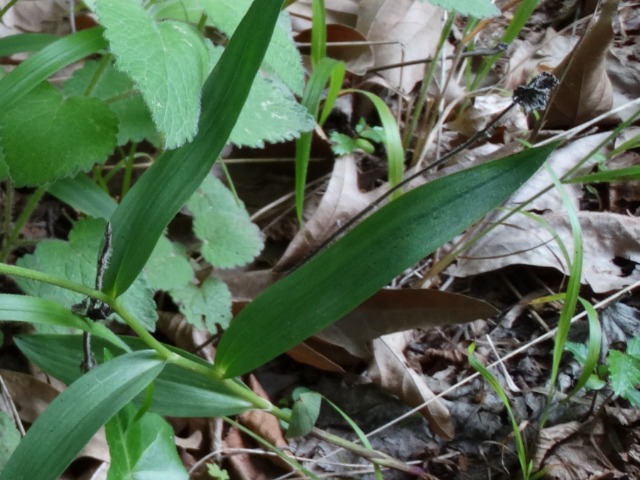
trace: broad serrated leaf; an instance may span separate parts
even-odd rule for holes
[[[447,10],[452,11],[465,16],[472,16],[478,18],[483,18],[494,17],[500,15],[500,9],[489,0],[428,0],[432,4],[441,7]]]
[[[629,354],[614,350],[610,350],[608,357],[611,387],[615,394],[620,396],[626,399],[636,407],[640,406],[640,393],[637,389],[640,384],[640,361]]]
[[[163,234],[159,240],[148,262],[145,266],[144,270],[148,284],[155,290],[159,290],[168,291],[172,289],[188,285],[193,277],[193,270],[181,246],[173,243]]]
[[[275,73],[295,94],[301,95],[304,85],[304,71],[300,54],[292,39],[290,18],[286,12],[282,12],[279,19],[271,41],[265,55],[264,64],[265,70]],[[202,0],[201,4],[208,17],[208,22],[229,36],[234,32],[241,19],[246,13],[253,0]]]
[[[101,23],[105,28],[105,37],[110,41],[110,48],[116,58],[117,67],[128,74],[135,82],[152,114],[156,126],[165,136],[165,147],[175,148],[192,139],[196,133],[200,110],[200,91],[210,67],[209,53],[202,38],[196,30],[184,23],[172,21],[156,22],[144,8],[139,0],[98,0],[95,6]]]
[[[76,223],[69,235],[69,242],[53,239],[39,241],[34,254],[26,255],[17,261],[18,265],[64,278],[94,288],[96,275],[98,254],[103,237],[105,225],[104,220],[85,218]],[[128,292],[122,296],[121,301],[124,307],[151,331],[155,329],[157,314],[152,292],[143,277],[139,277]],[[56,286],[21,278],[15,279],[21,289],[27,294],[53,300],[69,309],[83,300],[82,295]]]
[[[187,203],[187,206],[194,216],[194,231],[197,237],[202,241],[201,252],[205,259],[214,266],[221,268],[230,268],[248,263],[263,249],[263,243],[261,234],[257,226],[251,222],[247,211],[221,181],[209,174]]]
[[[215,278],[208,278],[200,286],[190,285],[170,290],[173,299],[178,305],[180,311],[188,322],[198,328],[215,334],[218,330],[216,324],[226,330],[232,316],[231,312],[232,300],[230,291],[225,283]]]
[[[80,69],[75,72],[71,78],[64,83],[62,90],[66,95],[75,96],[88,95],[103,100],[108,101],[108,105],[118,118],[118,145],[124,145],[130,141],[139,142],[147,139],[156,144],[160,143],[160,138],[156,130],[148,108],[130,78],[125,74],[115,69],[111,63],[105,66],[96,61],[89,61]]]
[[[127,405],[106,424],[105,431],[111,457],[111,463],[106,480],[144,479],[165,480],[187,480],[189,476],[177,453],[173,429],[163,418],[156,414],[146,413],[137,419],[137,410],[131,405]]]
[[[88,372],[71,385],[53,401],[31,426],[27,434],[22,440],[13,454],[4,470],[0,474],[0,480],[56,480],[102,425],[152,381],[163,369],[164,361],[158,358],[156,352],[147,350],[123,355]]]
[[[16,185],[39,185],[60,178],[74,175],[79,171],[88,171],[95,163],[104,161],[116,145],[117,118],[107,105],[95,98],[83,97],[72,97],[64,99],[60,92],[47,83],[43,83],[22,98],[21,102],[15,106],[0,112],[0,124],[3,158]]]
[[[315,120],[305,108],[297,102],[291,93],[282,85],[258,76],[255,81],[235,127],[230,136],[230,141],[236,145],[260,148],[264,148],[264,142],[275,143],[293,139],[298,137],[300,133],[313,130],[316,124]]]

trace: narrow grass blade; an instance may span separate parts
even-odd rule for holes
[[[362,90],[347,90],[347,92],[351,92],[363,94],[372,102],[378,113],[384,132],[384,142],[387,154],[388,168],[388,176],[390,187],[393,187],[402,181],[404,169],[404,153],[398,125],[389,108],[381,98],[373,93]],[[392,199],[398,198],[403,193],[399,190],[392,195]]]
[[[560,195],[567,212],[568,217],[572,232],[573,248],[573,256],[569,274],[570,274],[566,292],[564,304],[560,316],[554,342],[552,369],[549,381],[551,386],[549,395],[553,395],[561,361],[571,324],[571,319],[573,316],[577,305],[581,283],[583,258],[583,246],[581,228],[576,209],[563,184],[561,184],[559,179],[551,169],[547,167],[547,170],[553,180],[554,184]]]
[[[583,176],[563,180],[563,183],[597,183],[617,181],[634,181],[640,179],[640,165],[620,169],[611,170],[599,172]]]
[[[262,0],[254,2],[236,30],[215,68],[208,78],[203,90],[202,109],[198,133],[193,141],[176,150],[165,153],[147,170],[133,187],[116,210],[111,220],[113,232],[113,251],[110,263],[105,273],[103,291],[115,298],[123,293],[137,277],[149,257],[166,226],[197,188],[208,173],[228,139],[247,97],[272,35],[282,4],[282,0]]]
[[[111,417],[149,384],[162,370],[164,363],[153,351],[142,351],[124,355],[100,366],[81,377],[55,399],[30,428],[14,452],[0,476],[0,480],[56,480],[59,476],[102,425],[106,423]]]
[[[311,51],[312,65],[314,66],[326,56],[326,44],[327,40],[326,21],[326,14],[324,0],[312,0],[312,40]]]
[[[320,118],[319,125],[326,119],[336,100],[345,75],[345,65],[341,62],[328,58],[322,58],[315,66],[311,76],[305,88],[301,104],[317,119],[319,107],[326,84],[330,82],[329,92]],[[295,187],[296,211],[299,223],[303,223],[302,219],[304,196],[308,165],[310,155],[313,132],[302,133],[296,143],[295,174]]]
[[[107,43],[102,36],[103,29],[99,26],[61,38],[50,44],[26,60],[0,80],[0,110],[4,110],[17,103],[22,97],[47,78],[64,67],[107,47]]]
[[[574,395],[582,389],[596,369],[600,355],[602,340],[602,331],[597,312],[594,308],[591,303],[581,298],[578,299],[583,306],[587,315],[589,326],[589,339],[587,345],[587,354],[583,366],[583,370],[574,387],[569,396],[570,397]]]
[[[528,150],[439,179],[409,192],[382,208],[333,244],[289,275],[276,283],[250,304],[236,317],[222,338],[217,351],[216,367],[225,378],[246,373],[284,352],[343,316],[364,301],[405,269],[415,264],[500,204],[537,170],[557,144]]]

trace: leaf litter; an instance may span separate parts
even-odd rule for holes
[[[524,313],[507,326],[478,300],[465,296],[428,299],[422,312],[442,301],[470,310],[451,322],[442,319],[452,308],[415,321],[422,329],[409,322],[396,334],[362,322],[375,315],[387,327],[397,317],[411,317],[409,300],[396,291],[391,298],[367,310],[366,305],[354,312],[351,327],[335,326],[341,334],[323,332],[304,345],[316,356],[309,369],[282,358],[257,373],[254,388],[273,399],[304,381],[334,400],[344,403],[345,410],[367,431],[393,421],[427,401],[420,411],[429,421],[429,428],[418,416],[409,417],[404,425],[391,425],[372,437],[374,447],[408,460],[419,460],[433,478],[513,478],[517,463],[511,451],[511,436],[500,401],[484,382],[476,378],[456,387],[471,374],[465,355],[467,344],[476,341],[478,355],[486,364],[540,336],[540,328],[533,320],[536,315],[553,324],[557,309],[525,302]],[[506,386],[508,377],[523,392],[511,398],[522,429],[535,447],[534,467],[547,469],[548,478],[634,478],[640,475],[640,465],[637,410],[592,392],[556,408],[547,427],[536,433],[535,424],[542,411],[547,386],[550,345],[535,345],[494,373]],[[601,36],[577,38],[565,30],[557,31],[548,22],[536,41],[533,30],[511,45],[508,55],[510,64],[497,80],[511,91],[540,72],[553,71],[562,80],[547,118],[547,127],[569,128],[638,96],[638,79],[637,4],[621,1],[618,10],[619,25],[613,22],[611,50]],[[559,242],[571,253],[573,249],[567,216],[557,193],[553,189],[526,206],[531,216],[517,215],[481,239],[431,284],[480,297],[504,311],[518,302],[522,293],[562,290],[562,275],[569,272]],[[579,214],[585,248],[584,293],[594,299],[639,282],[637,200],[624,190],[625,182],[593,192],[580,185],[567,185],[572,203],[579,209],[594,198],[603,206],[598,211],[582,209]],[[428,57],[434,52],[445,11],[428,3],[327,1],[330,22],[356,28],[368,40],[390,44],[373,46],[375,66]],[[334,230],[374,200],[384,188],[384,178],[372,189],[363,190],[359,182],[371,158],[355,155],[337,160],[330,170],[331,176],[316,212],[309,211],[305,225],[279,259],[280,267],[302,260]],[[613,303],[600,313],[604,332],[603,353],[621,350],[639,330],[638,297],[632,294],[623,302]],[[251,429],[267,428],[265,436],[284,448],[295,447],[296,454],[322,460],[321,471],[347,476],[350,470],[325,459],[333,448],[316,439],[285,440],[278,425],[259,418],[245,421]],[[525,130],[527,118],[521,114],[498,128],[487,142],[462,154],[428,179],[485,160],[487,155],[498,152]],[[248,301],[277,277],[270,269],[258,280],[255,270],[237,269],[231,272],[215,271],[230,285],[236,308],[240,301]],[[600,133],[590,133],[562,148],[548,163],[561,176],[611,132],[601,128]],[[424,64],[382,73],[385,85],[408,96],[424,75]],[[178,343],[190,341],[213,359],[207,335],[185,333],[183,320],[177,315],[163,333]],[[274,466],[254,461],[249,453],[234,460],[238,478],[272,478]],[[479,126],[452,113],[443,128],[451,143],[439,143],[444,152]],[[542,170],[510,200],[506,208],[513,208],[551,182]],[[246,448],[255,446],[235,429],[230,429],[224,439],[227,448]],[[349,437],[341,421],[323,413],[320,426]],[[495,113],[477,95],[472,105],[478,120]],[[576,370],[575,362],[564,369],[560,383],[570,387]],[[593,158],[574,174],[588,174],[599,168],[600,158]],[[416,269],[416,279],[446,253],[445,249]],[[321,357],[339,369],[340,375],[322,373]],[[608,27],[606,11],[588,32]],[[354,363],[342,362],[334,347],[344,348]],[[310,2],[295,2],[290,11],[300,11]],[[588,41],[603,47],[596,56],[591,45],[581,52]],[[379,393],[379,387],[398,398],[399,402]],[[610,17],[617,1],[606,1]],[[355,459],[344,453],[339,459],[344,464]],[[200,427],[214,438],[215,427]],[[489,103],[505,97],[491,93]],[[577,328],[574,341],[585,340]],[[250,243],[261,241],[251,231]],[[447,42],[446,53],[453,51],[453,42]],[[14,394],[16,400],[25,401],[25,394]],[[39,398],[38,385],[29,390]],[[590,413],[591,399],[597,408]]]

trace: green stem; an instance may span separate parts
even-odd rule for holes
[[[14,4],[17,3],[17,0],[10,0],[0,11],[0,20],[8,10],[13,7]]]
[[[2,231],[0,232],[4,238],[4,242],[9,241],[5,238],[11,228],[13,213],[14,193],[14,189],[13,184],[8,179],[4,184],[6,188],[5,192],[4,205],[4,210],[2,224]]]
[[[97,84],[111,62],[112,56],[111,54],[105,54],[102,58],[89,84],[85,90],[84,96],[91,96]]]
[[[38,205],[42,197],[46,191],[44,187],[39,187],[29,198],[29,199],[16,222],[9,237],[6,241],[0,253],[0,261],[5,261],[16,242],[20,233]]]
[[[137,146],[137,142],[132,142],[129,152],[126,158],[124,173],[121,190],[121,198],[125,197],[129,189],[130,189],[133,171],[136,150]]]
[[[426,72],[422,83],[417,101],[413,113],[409,127],[405,133],[403,144],[406,150],[411,142],[413,137],[426,100],[429,87],[436,67],[439,62],[433,61],[426,66]],[[456,15],[450,14],[441,33],[438,44],[433,56],[434,59],[438,58],[452,27]],[[415,163],[412,160],[412,165]]]
[[[49,273],[40,272],[30,269],[4,263],[0,263],[0,274],[16,276],[42,282],[63,288],[80,294],[86,296],[94,298],[104,303],[111,304],[112,300],[109,296],[102,292],[78,283],[48,274]]]
[[[21,277],[54,285],[93,298],[110,306],[145,343],[169,363],[200,373],[218,382],[222,382],[231,394],[252,404],[254,408],[263,410],[286,422],[291,422],[291,416],[254,392],[240,381],[235,379],[223,379],[213,365],[205,365],[186,358],[172,351],[152,336],[136,318],[126,309],[122,305],[118,299],[114,299],[102,292],[71,281],[48,274],[17,266],[0,263],[0,274],[4,274]],[[411,467],[400,461],[380,452],[370,450],[354,443],[318,429],[313,429],[313,435],[358,454],[381,466],[385,466],[414,474],[418,473],[415,467]]]

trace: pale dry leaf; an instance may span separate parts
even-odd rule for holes
[[[592,24],[570,54],[554,69],[553,73],[560,81],[546,114],[546,127],[551,128],[570,128],[592,119],[610,110],[613,104],[613,89],[607,73],[607,55],[613,36],[612,20],[616,14],[619,0],[606,0],[603,5],[601,12],[594,24]]]
[[[428,422],[432,431],[444,439],[451,439],[454,435],[454,426],[449,411],[439,400],[435,399],[435,395],[427,386],[422,377],[409,366],[403,352],[411,337],[409,332],[400,332],[378,338],[373,343],[373,359],[369,371],[370,376],[375,384],[385,391],[396,396],[409,406],[416,407],[428,401],[428,405],[418,410]]]
[[[357,75],[363,75],[374,65],[373,53],[373,49],[371,45],[366,44],[366,38],[359,31],[352,27],[338,24],[328,24],[326,28],[327,34],[327,56],[333,59],[343,61],[348,71]],[[296,38],[296,41],[302,43],[311,43],[311,29],[302,31]],[[340,45],[330,45],[333,43],[340,43]]]
[[[386,44],[378,44],[374,46],[374,67],[380,67],[401,62],[423,59],[434,55],[445,18],[445,11],[427,2],[420,2],[416,0],[364,0],[360,3],[356,28],[372,42],[390,42]],[[405,93],[411,92],[416,84],[423,79],[425,69],[423,63],[379,72],[389,83]]]
[[[197,349],[199,356],[212,363],[214,362],[215,352],[215,348],[211,343],[207,343],[211,335],[208,331],[197,329],[191,324],[186,321],[183,315],[179,314],[161,312],[158,321],[156,325],[159,331],[169,339],[173,345],[188,351],[193,351]],[[204,344],[204,348],[199,348]]]
[[[340,346],[352,355],[367,360],[372,357],[371,340],[391,333],[419,328],[427,328],[439,325],[446,325],[464,323],[494,315],[498,311],[486,302],[459,294],[427,289],[383,289],[350,313],[327,328],[316,334],[316,337],[331,345]]]
[[[569,271],[558,243],[550,232],[529,217],[518,215],[493,230],[457,260],[459,261],[446,272],[454,276],[464,277],[494,270],[511,265],[526,265],[554,268],[567,275]],[[588,284],[597,294],[620,289],[640,280],[640,270],[636,268],[628,275],[613,261],[618,258],[640,263],[640,218],[605,212],[580,212],[578,216],[581,225],[584,253],[582,273],[582,282]],[[573,248],[572,235],[569,219],[565,213],[542,213],[541,218],[546,221],[556,233],[570,253]]]
[[[282,271],[300,262],[341,226],[371,203],[376,194],[371,192],[365,193],[358,188],[358,173],[354,157],[350,155],[337,159],[326,191],[317,209],[290,243],[287,249],[277,264],[276,269]]]
[[[31,32],[36,33],[47,33],[61,35],[68,33],[70,31],[69,20],[69,0],[33,0],[17,2],[1,17],[2,24],[14,32],[19,33]],[[9,2],[5,0],[0,2],[0,7],[6,6]]]
[[[352,27],[356,26],[359,0],[324,0],[326,20],[327,24],[339,24]],[[287,9],[291,15],[293,32],[300,32],[311,28],[312,8],[311,10],[312,0],[297,0],[289,5]]]
[[[559,178],[564,175],[603,141],[610,134],[606,132],[587,136],[573,141],[568,145],[554,151],[549,157],[546,164]],[[553,184],[551,177],[546,169],[540,168],[507,202],[506,207],[515,207],[527,201],[546,187]],[[563,203],[560,195],[556,189],[552,190],[528,203],[526,209],[532,211],[558,211],[563,209]],[[564,186],[568,192],[574,206],[578,207],[580,198],[582,194],[582,186],[578,184],[569,184]],[[589,161],[584,163],[575,173],[575,175],[585,175],[590,172],[596,160],[592,157]]]

